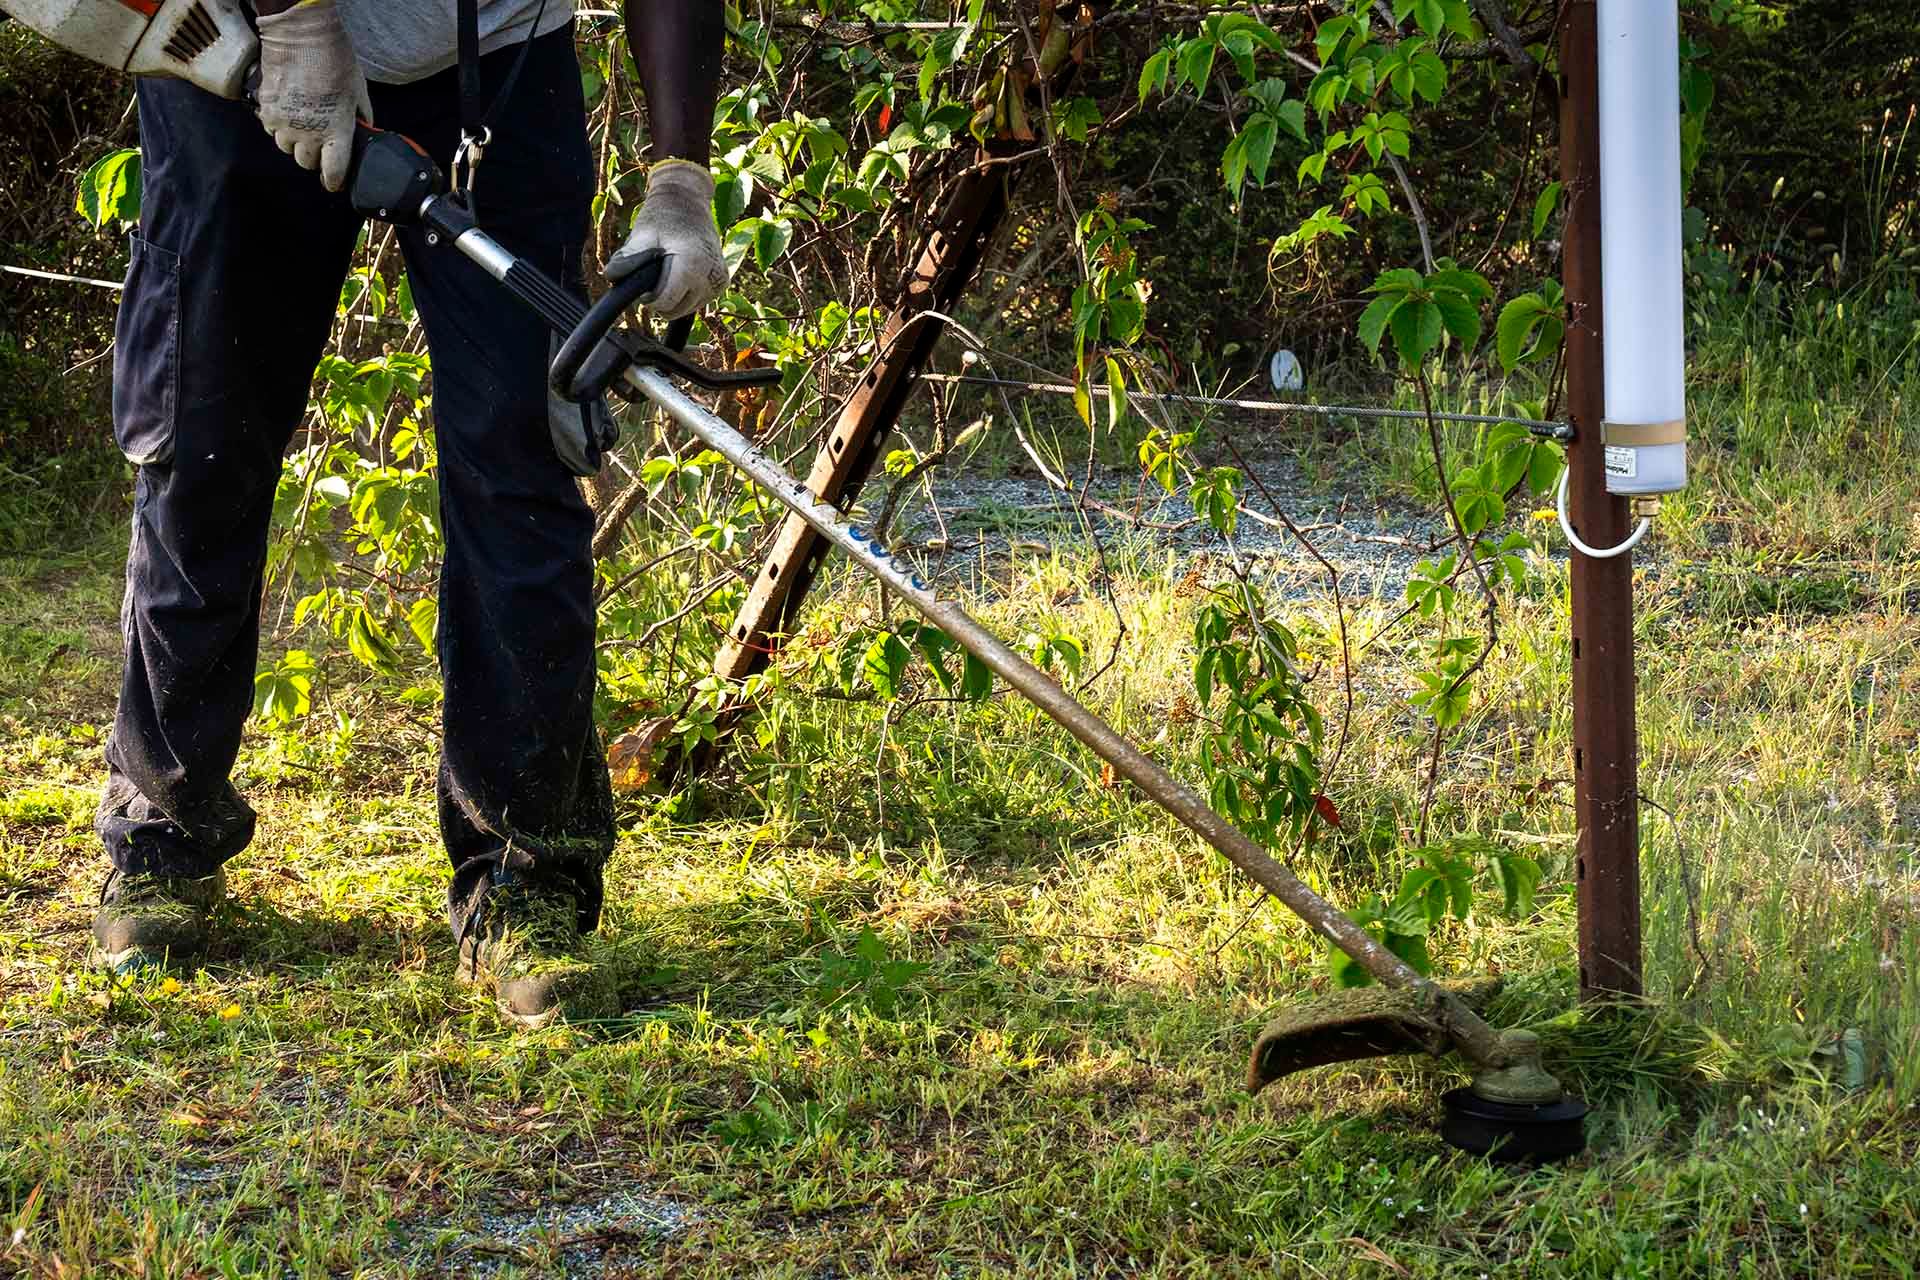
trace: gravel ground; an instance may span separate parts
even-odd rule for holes
[[[660,1244],[682,1233],[704,1216],[697,1208],[638,1190],[618,1190],[594,1200],[516,1211],[479,1214],[445,1258],[445,1264],[472,1278],[498,1275],[510,1265],[522,1266],[554,1247],[563,1275],[583,1277],[645,1273],[644,1262]]]
[[[935,472],[931,504],[916,495],[895,525],[894,546],[926,556],[930,566],[943,575],[964,572],[969,563],[1087,542],[1074,498],[1028,467],[995,479],[958,472]],[[1438,513],[1370,496],[1350,481],[1324,487],[1311,482],[1292,459],[1278,457],[1253,463],[1265,487],[1340,573],[1343,591],[1351,598],[1400,599],[1413,568],[1445,532]],[[1088,518],[1109,548],[1128,541],[1196,560],[1230,556],[1234,549],[1256,564],[1261,577],[1283,594],[1308,595],[1325,592],[1326,572],[1286,528],[1257,519],[1274,514],[1264,495],[1250,486],[1241,494],[1242,514],[1231,545],[1195,514],[1184,493],[1168,496],[1152,483],[1143,486],[1138,470],[1097,469],[1089,490]],[[885,495],[884,485],[873,484],[862,494],[867,511],[877,510]]]

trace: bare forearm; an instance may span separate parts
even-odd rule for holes
[[[624,11],[628,40],[642,83],[655,158],[682,158],[704,165],[709,164],[712,121],[717,99],[725,31],[723,6],[720,0],[625,0]]]

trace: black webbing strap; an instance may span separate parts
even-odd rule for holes
[[[471,213],[478,218],[471,190],[473,177],[486,147],[492,140],[492,126],[511,97],[530,54],[531,47],[540,30],[548,0],[540,2],[515,61],[493,102],[483,105],[478,12],[480,0],[457,0],[457,45],[462,145],[455,164],[456,176]]]
[[[469,139],[482,137],[484,108],[482,102],[478,24],[478,0],[457,0],[457,47],[460,100],[460,120],[463,137]]]

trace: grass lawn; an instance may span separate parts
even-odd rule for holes
[[[1435,940],[1441,969],[1505,977],[1494,1020],[1541,1030],[1552,1068],[1592,1103],[1590,1152],[1558,1169],[1513,1171],[1452,1151],[1436,1136],[1437,1095],[1463,1079],[1457,1064],[1400,1058],[1317,1070],[1249,1098],[1242,1085],[1247,1046],[1275,1005],[1328,984],[1326,958],[1307,932],[1017,699],[902,709],[791,696],[808,726],[674,799],[627,798],[605,927],[625,998],[619,1020],[516,1034],[454,983],[432,802],[433,721],[342,666],[315,714],[290,731],[251,730],[239,771],[262,820],[256,845],[230,866],[234,901],[201,968],[114,986],[87,965],[88,926],[105,867],[89,828],[115,683],[122,497],[82,513],[46,471],[5,477],[0,632],[0,1267],[34,1275],[1158,1276],[1910,1276],[1920,1264],[1920,484],[1912,465],[1920,433],[1902,365],[1814,388],[1790,335],[1696,367],[1697,483],[1670,511],[1640,591],[1642,774],[1644,828],[1648,1012],[1576,1016],[1564,563],[1538,560],[1537,586],[1505,603],[1504,646],[1444,759],[1434,829],[1504,841],[1540,860],[1546,873],[1531,917],[1505,920],[1496,894]],[[1311,847],[1301,869],[1345,904],[1397,876],[1426,768],[1423,723],[1407,705],[1415,633],[1397,633],[1360,657],[1353,743],[1330,789],[1347,821]],[[1085,698],[1161,756],[1188,769],[1176,711],[1187,692],[1193,583],[1147,540],[1110,547],[1129,642]],[[1084,547],[1015,554],[981,612],[1006,634],[1053,616],[1104,655],[1115,634]],[[813,615],[827,629],[874,596],[843,576]],[[1306,644],[1327,643],[1327,600],[1293,605]],[[1348,624],[1369,635],[1397,602],[1361,601]],[[1418,491],[1417,450],[1377,481]]]

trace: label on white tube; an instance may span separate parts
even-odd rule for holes
[[[1631,447],[1607,446],[1604,450],[1604,465],[1605,473],[1609,478],[1632,479],[1637,475],[1637,450]]]

